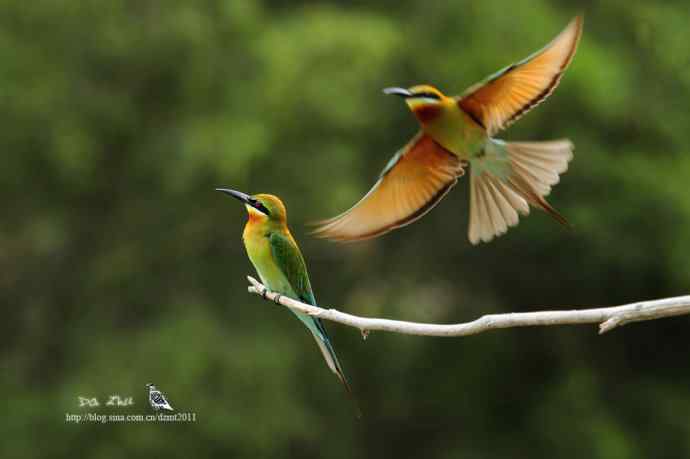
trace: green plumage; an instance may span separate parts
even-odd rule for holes
[[[277,232],[270,232],[267,238],[270,246],[273,261],[286,279],[291,288],[292,292],[279,292],[311,305],[317,306],[311,286],[304,259],[298,246],[289,238]],[[330,341],[320,320],[300,312],[292,311],[307,327],[316,336],[322,340],[328,342]],[[334,353],[332,356],[336,363],[338,361]],[[272,286],[266,285],[272,290]]]
[[[300,250],[294,242],[284,235],[277,232],[269,232],[268,239],[271,249],[273,260],[280,269],[287,279],[294,292],[301,301],[312,305],[316,305],[305,263]]]
[[[271,291],[311,305],[316,306],[316,301],[311,286],[304,258],[288,228],[285,207],[277,197],[263,194],[251,196],[231,190],[219,190],[245,202],[250,217],[243,233],[243,240],[249,257],[264,285]],[[351,390],[322,321],[305,313],[291,310],[310,331],[331,371],[337,375],[350,394]]]

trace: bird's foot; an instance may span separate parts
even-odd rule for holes
[[[261,292],[261,295],[264,300],[269,300],[268,296],[267,295],[272,292],[268,289],[269,288],[264,287]],[[277,304],[281,304],[280,301],[282,295],[278,293],[276,293],[273,299],[273,301]]]

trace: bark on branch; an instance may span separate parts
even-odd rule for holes
[[[377,318],[368,318],[356,316],[335,310],[312,306],[270,291],[262,284],[252,277],[248,276],[250,284],[248,291],[287,307],[323,319],[358,328],[365,338],[370,331],[384,331],[410,335],[452,337],[472,335],[496,329],[519,327],[582,324],[599,324],[599,333],[602,334],[629,323],[690,314],[690,295],[655,300],[643,301],[613,307],[496,314],[486,315],[470,322],[455,324],[437,324],[419,323]]]

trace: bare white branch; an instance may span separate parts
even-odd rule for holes
[[[617,327],[630,323],[690,314],[690,295],[656,300],[643,301],[619,306],[598,308],[512,313],[485,315],[471,322],[456,324],[428,324],[376,318],[368,318],[351,315],[332,309],[326,309],[306,304],[282,295],[267,290],[265,286],[249,275],[248,279],[251,284],[248,288],[249,292],[258,294],[266,299],[295,310],[327,320],[358,328],[365,338],[370,331],[384,331],[409,335],[450,337],[474,335],[490,330],[518,327],[564,325],[577,324],[599,324],[599,333],[603,334]]]

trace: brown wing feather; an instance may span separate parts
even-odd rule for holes
[[[318,223],[318,227],[314,232],[315,236],[341,241],[353,241],[372,238],[415,221],[435,206],[457,181],[457,177],[464,173],[459,158],[446,150],[426,135],[420,133],[395,156],[372,189],[351,209],[334,218]]]
[[[551,43],[541,50],[520,62],[500,71],[486,80],[469,88],[458,100],[459,106],[484,126],[491,135],[508,126],[546,98],[554,91],[567,67],[575,54],[582,29],[583,20],[582,16],[577,16],[569,24]]]

